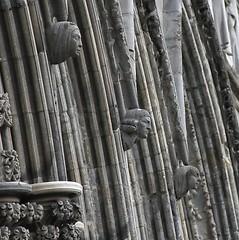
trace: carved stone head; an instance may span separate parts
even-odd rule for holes
[[[121,130],[123,145],[124,150],[128,150],[129,149],[133,146],[137,139],[147,138],[148,134],[151,129],[151,120],[150,115],[148,111],[144,109],[132,109],[127,111],[125,116],[122,122],[121,123]]]
[[[177,199],[181,199],[189,190],[196,189],[200,181],[200,175],[199,171],[196,167],[190,166],[182,166],[177,169],[175,174],[174,177],[174,184],[176,196]]]
[[[82,47],[81,36],[78,26],[75,23],[66,21],[64,21],[60,22],[54,23],[48,39],[49,44],[50,48],[50,59],[52,64],[58,64],[65,61],[66,60],[70,57],[74,57],[79,56]]]

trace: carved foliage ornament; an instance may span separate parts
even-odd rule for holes
[[[2,227],[0,227],[0,240],[9,240],[11,232],[8,227],[4,226]]]
[[[21,216],[20,208],[21,210],[20,204],[16,203],[1,203],[0,206],[0,216],[1,220],[0,222],[5,224],[6,223],[15,223],[19,221]]]
[[[12,232],[11,237],[12,240],[26,240],[30,239],[30,235],[29,230],[21,226],[16,227]]]
[[[77,203],[66,200],[60,200],[51,206],[52,207],[43,208],[43,206],[34,202],[30,203],[28,202],[24,204],[14,203],[0,203],[0,225],[4,225],[8,227],[0,227],[0,240],[6,240],[10,239],[19,240],[26,240],[30,239],[49,240],[62,239],[77,240],[81,239],[83,229],[74,223],[81,220],[81,213],[79,205]],[[43,218],[43,215],[47,215],[47,218]],[[27,228],[31,229],[31,234],[30,232]],[[48,224],[44,221],[47,220]],[[33,230],[36,226],[37,228]]]
[[[72,220],[77,221],[81,219],[81,211],[79,206],[77,203],[71,202],[67,200],[60,200],[53,204],[52,203],[53,216],[55,216],[56,217],[58,221],[62,221],[64,222]]]
[[[60,22],[54,23],[48,39],[50,50],[50,60],[52,64],[58,64],[65,61],[66,60],[70,57],[75,57],[79,56],[82,47],[81,36],[78,26],[75,23],[66,21],[64,21]]]
[[[7,127],[11,127],[12,125],[12,115],[10,107],[9,96],[8,98],[8,93],[4,93],[0,98],[0,127],[6,126]]]
[[[61,239],[64,240],[77,240],[81,239],[81,232],[79,228],[78,228],[73,224],[67,224],[67,226],[63,227],[62,231],[61,232]]]
[[[43,206],[39,204],[32,202],[34,203],[29,203],[29,202],[25,204],[21,204],[21,218],[25,219],[27,223],[38,222],[40,222],[43,217]]]
[[[174,184],[176,196],[177,199],[180,199],[185,196],[185,195],[188,191],[193,189],[197,189],[200,179],[200,175],[199,171],[196,167],[190,166],[182,166],[177,169],[174,176]]]
[[[3,172],[6,181],[20,181],[21,174],[20,171],[20,166],[17,152],[14,150],[4,150],[1,155],[3,156]]]
[[[10,230],[9,228],[4,226],[0,228],[0,240],[10,240],[8,239],[15,240],[26,240],[30,239],[30,235],[29,230],[21,226],[19,226]]]
[[[40,240],[57,240],[59,237],[59,228],[52,225],[43,225],[42,227],[37,230],[37,238],[35,239]]]
[[[43,216],[43,206],[39,204],[35,203],[28,203],[24,204],[14,203],[1,203],[0,206],[0,223],[5,224],[11,224],[21,221],[19,220],[24,220],[26,224],[27,223],[40,222]]]
[[[144,109],[132,109],[127,111],[124,118],[121,123],[121,128],[120,126],[121,131],[122,141],[123,147],[125,151],[131,148],[135,143],[138,139],[143,139],[147,138],[148,134],[151,129],[151,119],[150,115],[148,111]]]

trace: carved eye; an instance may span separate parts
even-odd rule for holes
[[[72,38],[76,40],[77,40],[81,39],[81,35],[77,32],[75,32],[72,34]]]
[[[151,121],[150,118],[144,118],[142,121],[145,123],[150,124]]]
[[[80,39],[80,35],[76,34],[78,35],[74,35],[76,36],[74,37],[76,40]]]

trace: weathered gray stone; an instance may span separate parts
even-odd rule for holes
[[[48,36],[49,47],[50,55],[50,59],[52,64],[58,64],[65,61],[66,60],[70,57],[75,57],[79,56],[82,45],[80,32],[78,27],[77,26],[77,25],[72,22],[62,21],[63,22],[58,22],[53,24],[51,31]]]
[[[24,238],[36,239],[107,239],[114,240],[129,239],[139,240],[169,239],[173,240],[194,239],[238,239],[238,178],[239,140],[238,123],[238,66],[227,63],[218,40],[218,34],[215,27],[220,22],[212,17],[208,2],[213,5],[218,1],[194,0],[166,0],[162,1],[144,0],[79,0],[30,0],[26,1],[2,0],[0,6],[0,93],[8,93],[11,111],[12,125],[4,123],[0,136],[0,151],[15,149],[18,153],[7,156],[7,161],[14,164],[6,164],[3,155],[1,160],[0,189],[1,222],[0,235],[3,239]],[[233,23],[237,23],[238,13],[235,0],[224,2],[227,9],[233,3],[233,15],[228,16],[231,40],[238,42]],[[147,110],[145,123],[138,117],[130,117],[131,109]],[[21,179],[16,173],[4,175],[14,166],[16,158],[21,169]],[[194,189],[198,170],[201,178],[198,188]],[[80,33],[81,40],[72,38],[72,33]],[[80,53],[75,59],[71,57],[79,47]],[[0,105],[4,110],[8,104],[2,99]],[[143,126],[140,131],[138,125],[141,121]]]
[[[197,189],[200,179],[200,175],[199,171],[196,167],[190,166],[182,166],[177,169],[174,176],[174,185],[177,199],[180,199],[185,196],[186,193],[190,190]]]
[[[121,127],[120,128],[121,130],[122,142],[124,150],[128,150],[133,147],[133,146],[139,138],[140,139],[146,139],[151,128],[151,120],[150,115],[148,111],[144,109],[132,109],[127,111],[121,123]]]

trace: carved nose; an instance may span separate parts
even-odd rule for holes
[[[78,45],[80,47],[82,47],[82,42],[80,38]]]

